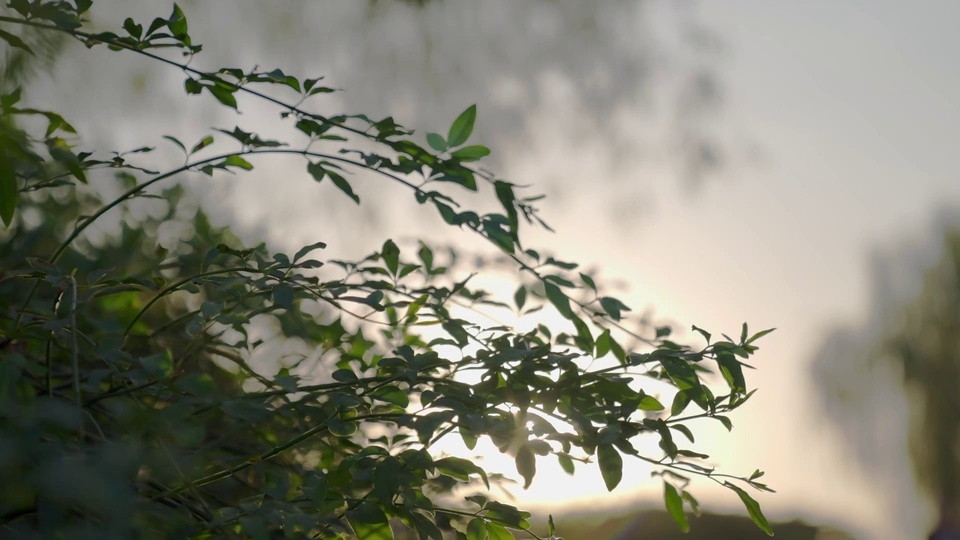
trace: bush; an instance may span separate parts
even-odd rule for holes
[[[769,489],[757,478],[722,475],[701,463],[708,456],[686,448],[693,420],[708,419],[732,426],[726,415],[750,398],[741,363],[758,349],[754,342],[769,330],[714,342],[710,333],[693,326],[707,343],[699,348],[670,341],[670,328],[644,326],[578,266],[522,246],[520,227],[545,227],[534,205],[540,198],[475,166],[491,150],[468,143],[478,111],[472,105],[454,120],[446,134],[428,133],[424,147],[391,118],[374,121],[362,114],[326,116],[308,111],[306,99],[333,91],[317,79],[298,78],[278,70],[197,70],[168,53],[199,54],[182,9],[148,23],[128,19],[118,32],[89,33],[83,19],[93,1],[11,1],[0,19],[0,36],[12,52],[32,52],[28,31],[67,35],[89,47],[100,46],[173,66],[186,74],[184,89],[233,110],[241,93],[273,105],[310,143],[299,147],[233,127],[214,134],[241,146],[227,151],[208,134],[192,145],[166,135],[163,140],[183,152],[185,163],[159,172],[141,165],[151,146],[110,154],[79,152],[77,132],[60,114],[21,106],[21,89],[4,88],[0,126],[0,217],[6,227],[0,247],[0,509],[5,535],[45,538],[277,538],[326,537],[393,538],[394,529],[411,528],[422,538],[504,539],[529,529],[530,514],[492,498],[490,485],[506,479],[464,458],[435,451],[438,440],[458,436],[470,450],[484,437],[512,456],[526,488],[534,479],[538,460],[556,459],[567,473],[596,463],[609,490],[621,482],[623,455],[653,464],[663,480],[665,507],[684,530],[698,503],[686,488],[692,475],[716,481],[739,495],[758,528],[771,532],[758,506],[743,488]],[[350,177],[358,171],[406,187],[421,206],[455,229],[482,237],[499,253],[496,267],[510,272],[518,287],[509,303],[471,284],[477,268],[464,269],[452,251],[388,241],[358,261],[329,260],[320,241],[291,255],[242,246],[230,232],[213,226],[176,181],[191,176],[250,171],[259,156],[278,154],[305,160],[307,175],[359,205]],[[556,311],[567,323],[554,329],[542,324],[527,332],[479,323],[490,310],[509,310],[534,319],[540,310]],[[480,203],[485,192],[494,195],[499,210],[485,214],[467,209],[460,199]],[[658,437],[662,455],[645,456],[630,442],[644,436]],[[128,210],[137,199],[156,199],[149,213]],[[164,230],[189,230],[164,250]]]

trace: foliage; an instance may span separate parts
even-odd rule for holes
[[[202,50],[189,34],[187,17],[176,4],[170,17],[138,22],[128,18],[118,32],[88,32],[83,18],[93,1],[9,1],[10,14],[0,16],[0,38],[11,48],[30,50],[15,28],[63,33],[84,44],[141,56],[183,70],[185,91],[236,110],[241,93],[271,104],[310,141],[303,149],[235,127],[202,136],[194,145],[163,135],[185,155],[184,164],[156,172],[137,163],[152,147],[108,154],[77,151],[77,131],[58,113],[23,106],[21,89],[5,89],[0,102],[0,216],[5,226],[0,284],[0,509],[5,535],[36,537],[318,538],[325,537],[393,538],[394,529],[411,528],[422,538],[511,539],[518,530],[540,539],[528,522],[530,514],[491,498],[489,488],[503,477],[464,458],[435,451],[438,440],[458,436],[471,450],[484,436],[515,457],[518,473],[529,487],[541,459],[557,459],[567,473],[595,461],[609,490],[621,483],[624,456],[651,463],[664,481],[666,507],[682,528],[698,504],[687,488],[691,476],[702,476],[728,487],[741,498],[757,526],[772,534],[760,508],[743,487],[767,490],[758,471],[746,478],[717,473],[684,441],[694,442],[690,422],[708,418],[732,427],[727,414],[750,398],[742,369],[765,331],[717,341],[695,326],[707,343],[700,348],[673,342],[666,326],[644,335],[632,330],[629,308],[576,266],[521,246],[519,228],[545,225],[521,188],[472,165],[491,151],[468,143],[478,113],[473,105],[456,118],[445,135],[429,132],[425,149],[391,118],[373,120],[362,114],[326,116],[308,111],[305,101],[332,91],[319,78],[303,80],[278,70],[196,70],[165,51],[192,57]],[[322,258],[323,241],[289,254],[241,246],[229,232],[212,226],[174,181],[187,176],[250,171],[259,156],[278,154],[305,160],[306,174],[359,205],[351,177],[359,170],[405,187],[450,226],[479,235],[498,250],[519,282],[511,306],[471,284],[476,272],[462,275],[452,257],[426,244],[402,246],[390,239],[358,262]],[[477,312],[507,308],[526,315],[553,309],[567,321],[564,329],[539,325],[529,332],[478,323]],[[492,213],[472,212],[455,199],[492,191],[501,209]],[[188,228],[169,249],[161,248],[164,227],[174,222]],[[642,436],[657,437],[663,455],[643,455],[634,444]],[[38,132],[13,123],[24,117],[44,120]],[[130,209],[141,198],[156,204],[146,215]],[[225,151],[215,139],[226,136],[241,149]],[[276,98],[271,88],[287,91],[296,101]],[[112,232],[109,219],[123,211]]]

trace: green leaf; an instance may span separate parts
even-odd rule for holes
[[[473,129],[476,116],[476,105],[472,105],[461,113],[451,126],[447,138],[447,144],[451,147],[456,147],[462,145],[469,137]]]
[[[491,522],[487,522],[486,525],[487,534],[489,535],[489,540],[515,540],[515,536],[503,526],[498,523]]]
[[[485,520],[479,517],[478,517],[471,520],[468,524],[466,530],[466,534],[467,540],[485,540],[487,536],[487,532]]]
[[[301,258],[305,256],[311,252],[318,249],[323,249],[327,246],[325,242],[320,241],[303,247],[295,254],[294,259],[294,263],[298,262]]]
[[[13,106],[20,101],[21,97],[21,89],[19,87],[7,94],[0,95],[0,108],[7,109]]]
[[[729,482],[724,482],[724,485],[737,493],[747,510],[749,515],[758,528],[759,528],[770,536],[774,536],[774,533],[762,512],[760,506],[747,492],[740,488]]]
[[[19,195],[19,191],[17,181],[12,162],[9,158],[4,150],[0,147],[0,218],[6,227],[10,226],[18,203]]]
[[[573,475],[575,471],[575,467],[572,459],[568,456],[564,454],[557,454],[559,464],[566,474]]]
[[[605,329],[596,339],[596,358],[601,358],[607,354],[608,354],[611,349],[611,335],[609,329]]]
[[[717,355],[717,362],[724,378],[733,392],[741,394],[746,392],[746,385],[744,376],[742,371],[741,362],[732,354],[724,352]]]
[[[167,26],[171,32],[175,37],[180,38],[187,35],[188,29],[187,21],[184,13],[180,7],[176,4],[174,4],[173,12],[167,22]]]
[[[35,54],[24,41],[20,37],[0,29],[0,39],[6,41],[10,46],[24,50],[31,54]]]
[[[212,85],[206,87],[211,94],[222,104],[227,106],[237,111],[237,103],[236,98],[234,95],[234,90],[224,88],[220,86]]]
[[[307,170],[309,174],[313,177],[315,181],[319,182],[323,180],[327,173],[327,171],[321,163],[309,162],[307,166]]]
[[[485,157],[491,153],[489,148],[479,145],[470,146],[464,147],[451,153],[451,157],[462,162],[469,162],[476,161]]]
[[[231,155],[226,158],[223,163],[224,166],[231,166],[240,168],[248,171],[253,169],[253,165],[238,155]]]
[[[545,294],[550,301],[560,313],[563,316],[568,319],[572,318],[574,316],[570,306],[569,298],[559,289],[559,287],[550,282],[544,281]]]
[[[408,394],[397,387],[393,386],[386,386],[379,389],[372,393],[372,397],[398,406],[404,408],[408,407],[409,401]]]
[[[776,330],[774,327],[769,329],[758,332],[749,338],[746,342],[746,344],[750,344],[756,340]]]
[[[705,339],[708,345],[710,344],[711,338],[712,337],[710,333],[700,328],[693,324],[692,329],[692,330],[697,332],[701,334]]]
[[[384,243],[381,250],[381,255],[387,268],[392,275],[396,275],[398,271],[400,250],[396,244],[391,240],[387,239]]]
[[[431,132],[427,134],[426,138],[429,146],[438,152],[444,152],[447,148],[447,143],[441,135],[436,133]]]
[[[400,478],[401,466],[399,461],[394,456],[387,456],[374,468],[373,475],[374,493],[376,497],[385,502],[390,502],[400,488]]]
[[[360,198],[354,192],[351,186],[345,178],[339,174],[333,171],[327,170],[326,173],[337,187],[345,194],[358,204],[360,203]]]
[[[357,538],[368,540],[393,540],[394,536],[387,517],[381,509],[369,504],[363,504],[358,511],[349,511],[346,513],[347,519],[356,534]]]
[[[665,506],[668,512],[683,532],[689,532],[689,524],[683,509],[683,500],[674,486],[664,481],[664,496]]]
[[[281,284],[273,287],[272,294],[273,302],[278,306],[285,309],[289,309],[292,308],[294,297],[294,288],[286,284]]]
[[[208,135],[203,138],[191,148],[190,153],[191,155],[197,152],[210,145],[214,143],[214,138]]]
[[[506,212],[510,226],[511,235],[515,242],[518,242],[518,235],[519,221],[515,197],[512,184],[497,179],[494,183],[496,196]]]
[[[584,284],[596,292],[597,287],[592,277],[583,273],[579,273],[580,276]]]
[[[527,295],[527,290],[524,285],[520,285],[514,294],[514,300],[518,310],[521,310],[525,304],[526,299]]]
[[[611,297],[602,297],[600,300],[601,305],[606,312],[615,320],[621,320],[621,311],[629,311],[629,308],[618,299]]]
[[[664,405],[655,398],[651,396],[647,395],[642,398],[638,405],[638,409],[648,411],[659,411],[665,409]]]
[[[433,269],[433,253],[429,246],[421,242],[421,247],[418,252],[418,256],[421,261],[428,272],[431,272]]]
[[[623,464],[621,455],[612,444],[607,443],[599,445],[596,452],[598,463],[606,488],[610,491],[617,487],[622,478],[622,468]]]
[[[519,448],[515,459],[517,471],[524,479],[524,489],[527,489],[531,484],[536,472],[536,461],[535,454],[528,445],[524,445]]]

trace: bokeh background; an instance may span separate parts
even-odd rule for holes
[[[548,196],[542,208],[555,233],[531,232],[529,244],[596,268],[623,287],[626,303],[661,320],[735,334],[744,320],[754,329],[779,328],[762,341],[757,371],[749,374],[759,393],[737,414],[732,435],[705,424],[696,439],[724,469],[746,474],[759,466],[778,493],[759,497],[768,517],[777,521],[801,520],[822,529],[803,538],[838,538],[827,527],[864,539],[922,538],[957,512],[957,432],[960,425],[960,297],[957,276],[960,193],[960,34],[955,31],[960,5],[952,2],[732,2],[527,0],[312,1],[182,0],[194,37],[206,47],[193,64],[204,68],[261,66],[306,76],[325,75],[327,84],[345,90],[324,98],[320,110],[392,117],[407,127],[442,132],[465,106],[478,103],[477,140],[494,150],[488,166],[510,181],[533,185]],[[132,57],[65,45],[50,71],[33,79],[35,104],[61,110],[95,148],[135,148],[161,132],[196,141],[212,127],[254,129],[266,137],[276,126],[276,110],[241,100],[239,116],[183,95],[181,76],[168,68]],[[354,183],[360,196],[381,205],[349,206],[305,178],[299,164],[278,160],[236,179],[191,179],[189,188],[220,223],[233,225],[241,236],[284,249],[324,239],[335,256],[369,252],[387,235],[448,240],[373,181]],[[629,528],[658,519],[635,511],[659,505],[660,487],[636,464],[615,494],[606,494],[598,474],[572,477],[544,466],[530,490],[512,490],[521,505],[579,519],[614,520],[591,528],[590,539],[629,538]],[[97,0],[94,24],[112,30],[129,14],[141,20],[170,13],[164,2]],[[702,482],[695,491],[708,511],[743,514],[739,500]],[[510,461],[480,456],[510,472]],[[341,226],[362,219],[365,228]]]

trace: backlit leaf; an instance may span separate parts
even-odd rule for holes
[[[469,137],[473,129],[476,116],[476,105],[472,105],[461,113],[451,126],[447,138],[447,144],[451,147],[456,147],[462,145]]]
[[[622,470],[623,464],[621,455],[612,444],[607,443],[599,445],[596,452],[598,463],[606,488],[610,491],[617,487],[622,478]]]
[[[683,509],[683,500],[674,486],[664,481],[664,496],[665,506],[668,512],[683,532],[689,532],[689,524]]]

